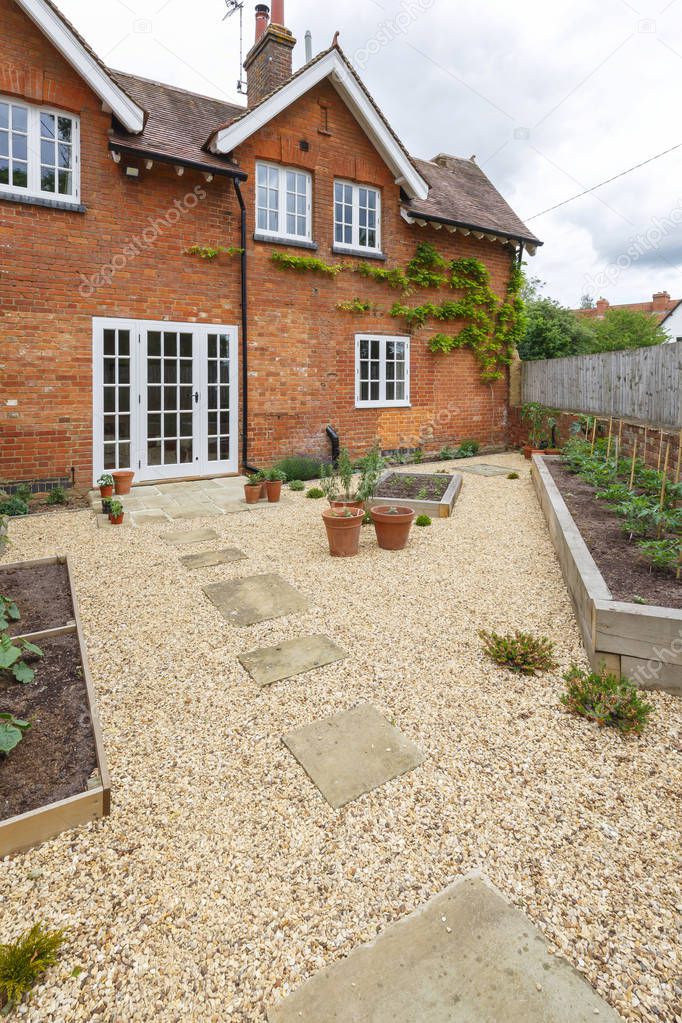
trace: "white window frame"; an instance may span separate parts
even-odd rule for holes
[[[334,178],[334,183],[332,216],[333,220],[333,248],[336,249],[349,251],[353,250],[371,253],[380,253],[382,242],[382,199],[381,190],[377,187],[338,178]],[[340,242],[336,240],[336,184],[344,186],[351,187],[353,191],[352,200],[352,243]],[[373,247],[360,244],[360,189],[373,192],[376,196],[377,203],[376,210],[376,245]]]
[[[255,186],[256,236],[290,240],[294,242],[312,242],[312,174],[299,167],[286,166],[262,160],[256,161]],[[260,167],[275,169],[278,173],[278,212],[279,228],[276,232],[268,228],[259,228],[258,223],[258,213],[259,209],[258,198],[258,171]],[[296,234],[290,234],[286,231],[287,215],[286,201],[287,193],[287,187],[286,176],[288,172],[303,176],[306,181],[306,235]]]
[[[36,106],[0,93],[0,103],[7,103],[11,106],[24,108],[27,112],[27,123],[28,135],[27,140],[28,180],[26,188],[10,184],[0,183],[0,194],[8,194],[18,197],[45,199],[64,204],[76,206],[80,205],[80,118],[74,113],[47,106]],[[41,114],[49,114],[56,118],[61,117],[70,119],[72,123],[72,193],[68,195],[42,190],[41,185]]]
[[[355,334],[355,408],[406,407],[411,407],[410,394],[410,336],[402,336],[380,335],[371,333]],[[360,392],[361,377],[360,370],[360,342],[365,341],[378,341],[380,345],[380,365],[379,390],[380,396],[378,400],[362,400]],[[401,342],[405,344],[405,399],[386,399],[386,345],[391,342]]]

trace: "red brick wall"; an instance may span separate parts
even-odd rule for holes
[[[239,245],[239,214],[232,187],[225,178],[206,183],[200,174],[187,170],[182,178],[160,163],[131,181],[106,151],[110,117],[101,112],[101,104],[11,0],[0,0],[0,90],[75,111],[81,116],[81,195],[88,212],[81,214],[0,201],[0,478],[11,480],[68,475],[73,465],[77,483],[89,485],[92,475],[92,316],[108,316],[240,324],[239,261],[222,255],[213,265],[183,254],[189,245]],[[466,351],[437,356],[428,353],[426,341],[434,329],[412,333],[411,409],[355,410],[354,334],[358,332],[409,333],[386,312],[401,293],[349,273],[330,279],[278,271],[269,258],[282,247],[253,242],[254,162],[260,156],[314,169],[314,234],[320,258],[331,261],[333,176],[352,177],[383,188],[383,246],[389,266],[406,264],[419,241],[432,240],[445,256],[478,256],[488,263],[497,294],[504,293],[511,259],[509,248],[405,224],[399,216],[398,187],[330,85],[322,84],[239,149],[237,157],[250,178],[244,187],[249,209],[250,313],[249,390],[249,459],[259,465],[291,452],[327,453],[325,428],[330,422],[355,454],[378,438],[385,449],[422,446],[428,451],[469,436],[485,444],[504,445],[507,431],[507,385],[482,385],[473,355]],[[148,248],[141,249],[105,286],[81,292],[84,277],[89,279],[183,197],[199,188],[203,198]],[[382,309],[363,316],[337,311],[336,303],[358,296],[369,298]],[[323,103],[331,134],[321,134]],[[310,141],[308,154],[298,148],[301,138]],[[420,291],[412,300],[420,304],[430,293]]]

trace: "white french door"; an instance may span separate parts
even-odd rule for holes
[[[238,467],[237,327],[230,326],[98,318],[93,321],[94,381],[94,475],[117,468],[133,468],[138,481],[158,480],[236,472]]]

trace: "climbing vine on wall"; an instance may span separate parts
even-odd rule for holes
[[[513,263],[506,295],[502,303],[491,288],[489,271],[479,259],[465,258],[446,261],[430,243],[419,243],[415,254],[405,269],[376,267],[368,263],[328,265],[316,258],[273,254],[272,259],[281,269],[316,272],[334,276],[343,271],[355,272],[403,291],[405,297],[414,293],[415,288],[437,288],[448,287],[459,294],[459,298],[414,305],[406,304],[405,300],[394,303],[390,311],[392,317],[402,319],[409,328],[422,328],[430,321],[463,323],[457,334],[437,333],[429,340],[429,349],[435,353],[445,353],[466,347],[472,351],[479,364],[483,382],[491,382],[501,379],[525,330],[525,315],[521,292],[523,277],[521,266]],[[336,308],[360,312],[361,301],[357,299],[352,303],[339,303]]]

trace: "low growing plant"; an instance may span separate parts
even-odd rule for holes
[[[536,637],[518,630],[510,634],[503,635],[481,629],[479,635],[483,642],[485,653],[496,663],[513,671],[528,675],[534,675],[540,672],[552,670],[557,666],[554,643],[546,637]]]
[[[415,525],[419,527],[429,527],[432,523],[431,519],[428,515],[422,514],[415,519]]]
[[[15,622],[20,620],[21,616],[18,608],[16,604],[12,599],[0,594],[0,632],[7,630],[9,626],[10,622]]]
[[[480,444],[474,440],[466,440],[462,442],[457,450],[455,457],[458,459],[474,457],[478,454]]]
[[[416,496],[417,500],[426,500],[428,496],[428,489],[425,487],[421,487]]]
[[[304,455],[292,455],[278,461],[274,467],[286,473],[288,479],[293,479],[306,481],[319,479],[321,470],[320,459]]]
[[[623,734],[640,734],[645,726],[653,709],[651,705],[642,700],[634,684],[627,678],[609,673],[604,669],[600,672],[587,672],[573,665],[564,677],[566,682],[566,693],[562,695],[561,701],[569,712],[596,722],[601,727],[615,727]]]
[[[27,502],[15,495],[6,495],[0,495],[0,515],[12,517],[17,516],[23,516],[29,514],[29,507]]]
[[[50,491],[47,497],[47,505],[62,505],[67,503],[67,496],[63,487],[57,486]]]
[[[643,556],[653,569],[661,571],[671,571],[677,568],[680,562],[680,556],[681,548],[680,541],[673,539],[662,539],[658,540],[639,541],[637,545]]]
[[[21,719],[16,718],[10,713],[0,713],[0,754],[8,755],[21,741],[25,731],[30,728],[30,723]]]
[[[517,480],[521,477],[520,476],[517,472],[511,472],[507,475],[507,479],[513,480]]]
[[[306,498],[317,500],[323,498],[325,495],[323,490],[318,487],[311,487],[306,493]]]
[[[301,480],[291,480],[289,483],[289,490],[296,492],[302,492],[305,488],[305,483]]]
[[[0,635],[0,676],[4,673],[10,673],[20,684],[28,684],[34,681],[35,675],[35,670],[29,666],[24,658],[33,659],[39,659],[43,657],[43,651],[37,646],[24,639],[13,640],[7,633]]]
[[[40,923],[36,924],[16,941],[12,943],[0,945],[0,999],[4,1000],[10,1008],[18,1005],[43,973],[57,962],[59,950],[65,941],[65,933],[61,930],[51,930]]]
[[[123,505],[121,501],[114,498],[110,500],[109,509],[109,516],[112,518],[116,518],[120,516],[124,513],[124,509]]]
[[[114,477],[109,473],[103,473],[97,480],[97,487],[114,486]]]
[[[439,453],[439,460],[454,460],[457,456],[457,449],[448,446],[444,446]]]

